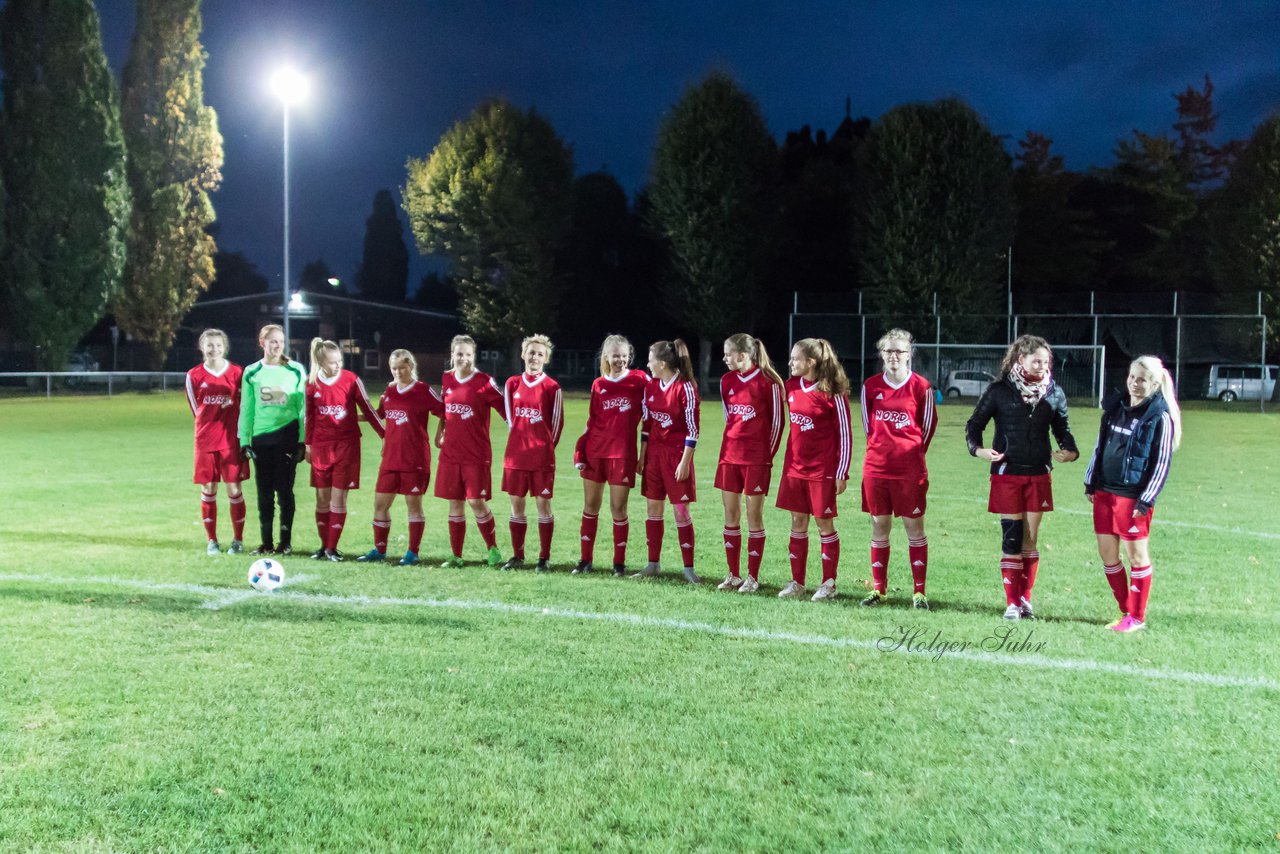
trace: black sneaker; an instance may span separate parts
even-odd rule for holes
[[[345,560],[345,556],[339,551],[335,549],[331,550],[326,549],[324,552],[324,559],[330,562],[342,562]]]
[[[620,578],[626,577],[627,570],[624,564],[614,564],[613,569],[613,575]]]
[[[315,560],[323,560],[327,559],[326,551],[322,546],[310,555],[310,559]]]
[[[290,544],[283,544],[276,549],[276,554],[283,556],[287,556],[292,555],[293,552]]]
[[[593,572],[594,568],[591,561],[584,560],[580,560],[571,572],[571,574],[584,574]]]
[[[252,555],[270,555],[276,553],[275,547],[269,543],[263,543],[249,553]]]
[[[523,569],[525,565],[523,558],[513,557],[502,564],[500,568],[503,571],[509,571]]]
[[[535,573],[547,573],[551,572],[551,568],[547,559],[539,559],[535,567]]]

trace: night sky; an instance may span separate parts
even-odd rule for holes
[[[997,134],[1047,133],[1072,170],[1108,164],[1117,138],[1135,128],[1163,133],[1175,118],[1172,93],[1213,76],[1222,139],[1245,136],[1280,103],[1280,15],[1272,2],[1114,2],[1005,3],[978,0],[950,6],[920,2],[691,2],[687,0],[520,2],[284,2],[277,0],[216,0],[204,4],[205,98],[217,110],[226,152],[223,187],[215,196],[222,248],[242,251],[276,284],[281,273],[281,109],[266,87],[270,70],[288,59],[312,78],[312,97],[291,114],[293,272],[309,259],[324,258],[341,277],[352,277],[359,262],[365,221],[376,190],[402,186],[408,157],[425,157],[445,130],[487,96],[501,95],[544,114],[573,148],[578,173],[605,168],[632,194],[645,183],[657,125],[684,88],[715,67],[726,70],[757,98],[776,139],[805,124],[831,131],[843,117],[847,95],[854,115],[878,116],[896,104],[956,95],[973,105]],[[125,0],[99,0],[106,50],[118,72],[126,61],[135,5]],[[410,288],[430,265],[418,256],[405,226],[413,260]]]

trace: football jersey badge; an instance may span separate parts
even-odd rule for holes
[[[878,393],[875,399],[876,400],[882,400],[885,398],[884,397],[883,393]]]

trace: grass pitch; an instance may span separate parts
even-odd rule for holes
[[[506,849],[733,850],[1277,849],[1280,825],[1279,673],[1277,416],[1224,413],[1215,406],[1185,413],[1186,439],[1157,510],[1153,548],[1155,579],[1146,634],[1117,636],[1101,627],[1115,616],[1080,487],[1085,461],[1058,467],[1055,511],[1042,528],[1036,623],[1003,624],[996,521],[985,513],[986,466],[964,453],[965,406],[944,406],[930,461],[930,614],[911,611],[904,534],[894,530],[890,608],[858,609],[869,529],[853,488],[841,499],[841,598],[832,603],[781,601],[772,595],[787,578],[787,514],[770,509],[761,596],[725,594],[679,582],[673,523],[667,528],[666,577],[654,582],[571,576],[582,495],[569,458],[586,402],[569,401],[557,496],[556,574],[501,573],[480,567],[480,539],[469,519],[466,569],[431,569],[446,553],[444,502],[427,500],[426,569],[285,560],[293,583],[274,595],[253,594],[244,581],[250,557],[206,558],[190,471],[191,418],[180,394],[0,402],[0,848],[37,851]],[[723,577],[720,496],[712,487],[720,418],[710,402],[696,465],[701,500],[695,507],[699,569],[711,583]],[[378,443],[365,437],[365,489],[353,494],[343,547],[352,554],[367,548]],[[296,545],[313,548],[312,495],[301,467]],[[643,502],[632,498],[631,563],[643,560]],[[1097,412],[1080,405],[1072,411],[1080,444],[1092,447]],[[403,551],[404,505],[394,507],[392,553]],[[607,563],[610,532],[605,511],[597,557]],[[493,504],[505,548],[506,496]],[[247,545],[256,544],[252,496]],[[494,422],[498,458],[506,430]],[[219,526],[230,533],[224,495]]]

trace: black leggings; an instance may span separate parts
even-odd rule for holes
[[[254,437],[252,445],[255,456],[255,479],[262,544],[273,544],[274,495],[280,506],[280,528],[279,547],[291,546],[291,530],[295,513],[294,485],[299,445],[297,440],[298,426],[296,422],[280,430]]]

